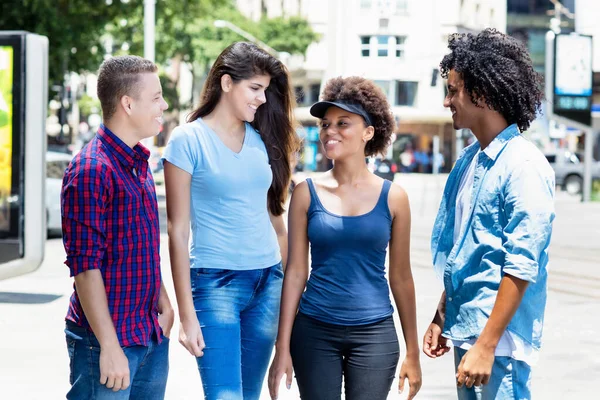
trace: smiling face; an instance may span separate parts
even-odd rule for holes
[[[222,84],[223,94],[237,119],[244,121],[251,122],[254,120],[257,109],[267,101],[265,92],[270,83],[271,77],[268,75],[256,75],[248,79],[241,80],[237,82],[233,82],[228,74],[222,77]]]
[[[463,79],[455,70],[449,70],[447,84],[448,93],[444,100],[444,107],[449,108],[452,113],[453,123],[454,130],[463,129],[473,129],[479,119],[482,115],[485,109],[481,107],[477,107],[472,101],[470,95],[466,92]]]
[[[327,110],[323,118],[320,122],[320,140],[323,146],[327,158],[333,160],[339,160],[358,155],[362,158],[366,157],[364,156],[366,142],[372,138],[374,133],[374,128],[371,126],[367,127],[363,117],[349,112],[335,106],[331,106]]]
[[[162,117],[164,112],[168,107],[162,95],[162,89],[158,75],[155,73],[142,73],[136,86],[137,93],[131,96],[125,96],[128,103],[130,122],[132,129],[139,140],[157,135],[159,132],[163,121]]]

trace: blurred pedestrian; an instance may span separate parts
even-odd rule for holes
[[[399,313],[407,349],[407,354],[400,370],[400,389],[409,379],[411,399],[419,391],[421,379],[416,321],[414,285],[410,265],[410,213],[408,196],[401,187],[374,175],[368,170],[365,157],[386,153],[394,127],[394,119],[384,93],[372,82],[359,77],[330,79],[324,90],[323,100],[313,105],[309,112],[320,120],[320,139],[327,158],[334,161],[333,168],[315,180],[310,178],[298,184],[292,196],[289,219],[290,256],[284,283],[276,353],[268,375],[271,398],[277,398],[282,375],[287,374],[287,388],[291,385],[293,367],[302,399],[340,399],[343,376],[345,383],[345,398],[349,400],[371,400],[386,399],[395,376],[400,351],[389,293],[390,285]],[[389,273],[390,281],[388,286],[385,264],[388,243],[390,251]],[[312,258],[310,280],[308,261],[309,244]]]
[[[287,233],[282,214],[291,176],[290,160],[298,144],[292,117],[294,102],[285,65],[254,44],[239,42],[229,46],[219,55],[209,73],[204,87],[200,106],[191,115],[187,123],[174,130],[164,152],[164,162],[171,265],[179,309],[181,326],[179,340],[196,358],[206,399],[258,399],[276,336],[284,264],[287,258]],[[192,233],[191,245],[188,249],[190,225]]]
[[[450,351],[449,344],[453,345],[459,399],[530,399],[531,367],[536,363],[541,343],[547,285],[548,250],[554,216],[554,172],[541,152],[520,134],[530,126],[539,111],[542,97],[542,78],[534,69],[526,48],[518,41],[493,29],[487,29],[478,34],[454,34],[449,39],[450,53],[443,58],[441,65],[442,76],[447,79],[448,93],[443,104],[451,110],[455,129],[471,129],[477,140],[462,152],[449,177],[434,227],[431,245],[435,270],[443,280],[445,290],[424,339],[424,352],[433,359]]]
[[[63,239],[67,257],[66,261],[75,282],[66,321],[66,338],[70,362],[70,389],[66,399],[163,399],[168,375],[168,339],[174,318],[174,312],[161,279],[159,248],[160,240],[158,209],[153,178],[147,162],[151,152],[138,141],[158,135],[163,112],[169,107],[163,98],[156,65],[150,61],[134,56],[108,58],[99,68],[97,90],[103,113],[103,122],[94,138],[75,156],[65,172],[61,197]]]

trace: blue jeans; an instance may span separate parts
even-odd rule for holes
[[[531,368],[527,363],[508,357],[497,356],[495,358],[489,383],[481,386],[468,388],[464,385],[457,389],[459,400],[527,400],[531,399]],[[457,369],[463,356],[468,351],[454,347],[455,367]]]
[[[130,377],[130,385],[128,389],[115,392],[100,383],[100,370],[99,366],[100,348],[99,342],[92,332],[67,320],[65,331],[67,346],[70,362],[70,382],[72,386],[67,395],[67,399],[96,400],[122,400],[126,399],[135,400],[160,400],[164,399],[169,366],[168,359],[168,353],[169,339],[163,336],[163,340],[160,345],[154,337],[148,346],[140,346],[122,347],[129,363]]]
[[[322,322],[298,312],[293,327],[290,348],[294,371],[301,398],[308,400],[337,400],[341,398],[343,375],[345,386],[345,399],[350,400],[387,400],[394,379],[400,353],[398,339],[393,320],[391,316],[382,321],[367,325],[351,326],[334,325]]]
[[[268,268],[242,271],[206,268],[191,268],[191,284],[195,308],[205,342],[204,355],[197,360],[206,400],[227,400],[231,399],[258,400],[276,338],[283,276],[281,263]]]

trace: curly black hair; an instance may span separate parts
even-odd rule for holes
[[[370,156],[378,154],[383,154],[391,142],[391,136],[395,127],[395,120],[386,96],[380,88],[373,82],[364,78],[356,76],[346,77],[347,78],[338,77],[330,79],[325,86],[322,97],[322,101],[334,101],[343,100],[354,103],[360,104],[369,115],[374,129],[374,135],[372,139],[368,141],[365,147],[365,156]]]
[[[470,94],[472,102],[477,105],[479,100],[483,100],[489,108],[498,112],[506,119],[509,124],[517,124],[521,131],[525,131],[536,117],[544,97],[542,76],[534,70],[529,53],[522,43],[517,40],[494,29],[486,29],[476,35],[470,34],[454,34],[449,37],[448,48],[452,51],[444,57],[440,64],[441,77],[447,79],[450,70],[454,70],[463,78],[465,91]]]

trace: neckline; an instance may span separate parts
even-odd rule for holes
[[[245,149],[248,137],[248,129],[247,124],[248,123],[244,122],[244,130],[245,128],[244,137],[242,142],[242,146],[239,151],[240,152],[236,152],[228,146],[227,146],[216,132],[200,117],[196,120],[199,121],[214,138],[219,142],[221,146],[228,150],[234,157],[239,158]]]
[[[382,200],[386,186],[386,180],[383,180],[382,186],[376,203],[374,207],[369,211],[365,213],[358,215],[342,215],[336,214],[330,211],[324,207],[318,195],[316,186],[311,178],[308,178],[312,187],[314,196],[319,206],[325,213],[338,218],[344,218],[348,219],[364,217],[371,214],[378,208],[379,204]]]

